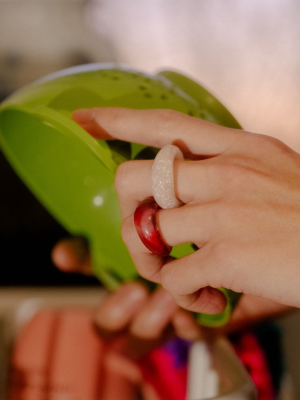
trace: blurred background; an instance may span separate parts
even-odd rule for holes
[[[148,72],[169,68],[178,70],[198,81],[215,95],[232,113],[246,130],[272,135],[284,141],[296,151],[300,151],[300,51],[300,4],[298,0],[179,0],[25,0],[0,0],[0,100],[19,88],[49,73],[75,65],[96,62],[115,62]],[[23,185],[0,153],[0,242],[2,274],[0,284],[3,288],[9,286],[98,286],[96,279],[59,273],[53,266],[50,259],[51,248],[60,238],[68,235],[39,204]],[[300,333],[300,317],[298,312],[279,323],[283,328],[287,363],[291,372],[296,390],[300,399],[300,346],[298,338]]]

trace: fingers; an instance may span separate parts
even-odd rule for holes
[[[175,332],[177,336],[188,341],[195,341],[204,338],[204,329],[200,327],[195,320],[191,313],[179,308],[172,318],[172,323]]]
[[[193,205],[186,205],[177,209],[159,210],[156,216],[157,222],[162,236],[165,242],[172,246],[190,242],[194,243],[199,247],[201,247],[214,235],[215,225],[211,224],[211,220],[215,218],[214,213],[214,208],[207,205],[197,206],[197,212],[195,212]],[[159,283],[161,282],[160,271],[163,266],[168,260],[150,252],[143,244],[138,234],[134,224],[134,216],[130,216],[123,221],[122,230],[122,237],[140,274],[147,279]]]
[[[129,353],[133,358],[138,359],[152,350],[174,335],[174,332],[171,325],[172,316],[177,312],[178,307],[170,295],[162,288],[158,288],[155,292],[150,295],[146,304],[136,316],[132,320],[128,330],[128,349]]]
[[[142,357],[155,347],[161,344],[166,338],[164,330],[170,325],[170,316],[177,307],[168,294],[161,289],[156,291],[150,296],[140,283],[134,282],[122,285],[118,291],[110,295],[101,305],[96,315],[95,323],[98,333],[105,339],[114,339],[119,338],[122,333],[126,342],[122,344],[122,352],[131,358],[138,359]]]
[[[131,334],[135,336],[147,339],[159,338],[162,334],[166,327],[170,322],[173,316],[177,312],[178,307],[170,295],[162,288],[158,288],[153,294],[150,298],[148,302],[138,315],[135,318],[131,325],[130,330]]]
[[[201,337],[201,329],[190,314],[179,309],[177,305],[169,294],[161,287],[150,295],[139,283],[133,282],[121,286],[119,290],[106,298],[100,306],[96,314],[95,323],[98,331],[104,339],[114,339],[113,344],[114,348],[121,343],[121,351],[135,359],[140,358],[167,339],[174,335],[173,322],[176,333],[180,336],[188,340],[192,340]],[[125,335],[126,340],[120,342],[121,338],[120,333]],[[127,303],[125,307],[121,305]]]
[[[92,108],[94,109],[82,109],[74,111],[72,115],[72,119],[84,129],[94,137],[101,140],[110,140],[115,138],[107,132],[96,120],[96,109]]]
[[[140,143],[159,148],[169,144],[174,144],[178,146],[186,157],[194,159],[205,156],[210,157],[223,153],[231,147],[241,136],[239,131],[222,127],[169,110],[135,110],[120,108],[99,108],[90,110],[78,110],[73,115],[73,119],[97,139],[117,139]],[[225,309],[226,301],[222,293],[210,287],[209,273],[204,280],[200,273],[203,267],[198,268],[199,257],[182,259],[174,261],[164,259],[149,252],[140,241],[133,223],[133,213],[140,201],[152,195],[151,184],[151,161],[142,162],[137,161],[123,164],[119,169],[116,178],[116,186],[119,197],[123,219],[122,236],[141,275],[152,281],[159,282],[171,293],[178,304],[192,311],[212,313],[217,313]],[[212,217],[203,203],[216,200],[220,194],[220,183],[214,174],[213,179],[205,163],[206,160],[198,161],[198,169],[193,168],[193,162],[181,162],[175,164],[175,174],[176,178],[175,187],[176,193],[181,200],[188,205],[175,210],[160,211],[158,215],[160,230],[165,241],[171,245],[192,242],[201,247],[211,238],[213,231]],[[183,263],[191,262],[188,268],[191,272],[187,273],[181,286],[186,288],[183,294],[177,286],[175,281],[179,282],[178,275],[183,276]],[[197,206],[197,213],[192,209],[192,204],[195,199],[200,200],[202,204]],[[196,279],[191,279],[193,272],[197,272]],[[205,187],[205,193],[201,192],[200,187]],[[175,264],[177,268],[171,271]],[[204,164],[206,168],[201,168]]]
[[[125,218],[133,213],[140,201],[148,197],[152,196],[151,179],[151,170],[153,161],[148,161],[136,161],[126,162],[122,164],[121,168],[118,168],[115,180],[115,186],[118,193],[120,208],[122,217]]]
[[[186,204],[197,201],[204,202],[214,201],[220,197],[226,188],[219,170],[219,166],[209,160],[202,160],[200,161],[191,161],[175,162],[174,167],[175,189],[176,197]],[[118,194],[122,217],[125,218],[133,213],[139,203],[146,198],[152,196],[151,176],[153,160],[135,160],[123,163],[118,169],[115,179],[115,184]]]
[[[132,319],[145,305],[148,299],[148,291],[143,285],[137,282],[132,282],[121,285],[117,291],[108,296],[101,304],[95,316],[95,323],[99,331],[100,330],[102,335],[108,336],[110,334],[124,330],[128,325]]]
[[[204,245],[200,250],[181,258],[173,260],[163,265],[160,271],[157,271],[156,278],[159,282],[173,297],[177,304],[183,308],[193,312],[212,314],[220,313],[226,308],[226,300],[225,295],[215,288],[223,287],[220,276],[224,277],[225,274],[221,275],[219,272],[219,264],[209,245]]]
[[[82,273],[88,275],[92,275],[92,272],[90,256],[87,244],[84,239],[74,237],[70,238],[64,239],[57,243],[53,249],[51,255],[52,260],[56,267],[65,272],[75,272]]]
[[[106,140],[111,138],[139,143],[160,148],[168,144],[174,144],[178,146],[186,157],[193,158],[197,155],[203,155],[210,156],[222,153],[226,150],[236,141],[239,134],[237,130],[221,127],[212,123],[192,117],[186,115],[176,111],[168,110],[137,110],[122,108],[95,108],[91,109],[78,110],[74,112],[72,118],[93,136],[98,139]]]
[[[113,334],[128,330],[133,337],[145,340],[161,339],[161,335],[170,322],[178,307],[170,296],[164,289],[160,288],[150,295],[142,284],[135,282],[124,284],[115,292],[109,295],[100,306],[95,316],[95,323],[99,333],[106,338],[113,337]]]

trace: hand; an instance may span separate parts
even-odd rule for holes
[[[190,313],[179,308],[169,294],[161,287],[150,294],[145,286],[137,281],[122,284],[116,292],[108,294],[96,311],[94,318],[94,325],[100,336],[112,343],[122,341],[122,352],[132,358],[139,358],[172,336],[176,335],[187,340],[197,340],[206,334],[197,324]],[[75,272],[91,275],[92,271],[89,252],[85,241],[80,238],[71,238],[60,241],[52,250],[52,260],[59,269],[65,272]]]
[[[137,400],[142,398],[146,400],[160,400],[153,386],[146,382],[139,367],[135,361],[123,354],[124,344],[122,341],[115,341],[114,343],[104,346],[102,357],[103,356],[101,368],[102,383],[100,396],[101,400],[114,400],[120,398],[127,400]]]
[[[159,211],[159,223],[164,239],[172,246],[187,242],[194,242],[200,249],[194,253],[176,260],[162,258],[151,253],[143,246],[136,232],[133,221],[133,212],[141,200],[152,195],[150,174],[153,161],[131,161],[120,165],[116,177],[116,187],[119,197],[123,223],[122,235],[140,274],[146,278],[161,284],[181,307],[197,312],[207,312],[214,305],[215,311],[223,309],[224,299],[213,288],[223,287],[283,304],[298,307],[300,303],[299,287],[300,277],[300,156],[278,140],[265,136],[222,127],[171,110],[136,110],[109,108],[76,111],[72,118],[97,139],[117,139],[136,142],[160,148],[167,144],[176,144],[191,161],[178,162],[175,166],[176,190],[179,198],[186,204],[181,208]]]
[[[109,294],[100,305],[94,316],[94,324],[101,337],[112,342],[116,339],[123,337],[123,353],[134,358],[139,358],[171,336],[176,335],[184,339],[193,341],[212,334],[212,330],[198,326],[190,314],[184,310],[179,308],[162,287],[151,295],[144,286],[139,283],[132,282],[123,285],[114,293]],[[215,333],[232,333],[268,319],[276,317],[289,311],[291,308],[266,299],[249,295],[243,295],[228,324]],[[67,272],[75,272],[92,275],[90,256],[86,243],[80,238],[70,238],[61,241],[54,248],[52,252],[52,258],[55,265],[61,270]]]

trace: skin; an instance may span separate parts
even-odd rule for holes
[[[194,242],[200,249],[194,253],[176,260],[162,258],[149,252],[141,242],[134,227],[133,214],[140,201],[151,195],[151,160],[125,162],[118,168],[115,183],[123,219],[122,235],[138,270],[143,277],[158,283],[170,293],[179,306],[195,312],[207,312],[210,303],[214,303],[215,311],[220,311],[224,306],[222,297],[217,298],[218,292],[207,289],[221,286],[250,295],[257,296],[289,306],[299,307],[300,259],[300,155],[278,140],[271,137],[223,127],[170,110],[134,110],[119,108],[101,108],[75,111],[72,118],[97,139],[118,139],[137,142],[160,148],[167,144],[176,144],[191,161],[175,162],[175,186],[178,198],[184,202],[184,206],[175,209],[161,210],[158,217],[162,236],[172,246],[187,242]]]
[[[127,340],[124,348],[124,352],[134,358],[139,358],[145,354],[151,349],[174,335],[190,340],[194,340],[203,337],[203,331],[194,321],[191,315],[176,304],[168,292],[160,286],[155,292],[150,294],[145,286],[138,282],[128,282],[120,286],[117,291],[107,294],[106,298],[101,303],[95,313],[94,324],[100,336],[105,339],[112,340],[119,336],[126,336]],[[68,238],[58,243],[52,250],[52,260],[59,269],[65,272],[77,272],[90,275],[92,271],[89,252],[85,242],[77,238]]]
[[[282,315],[290,312],[293,308],[262,298],[250,295],[243,295],[228,324],[224,328],[211,330],[199,326],[187,311],[178,306],[167,291],[161,287],[151,294],[141,283],[130,282],[120,286],[116,292],[108,294],[99,306],[94,315],[94,324],[100,336],[105,339],[111,341],[120,336],[125,337],[123,352],[131,358],[139,358],[160,343],[175,335],[191,341],[203,338],[207,335],[232,333],[249,327],[262,321]],[[52,260],[59,269],[65,272],[77,272],[90,275],[92,274],[89,251],[84,241],[78,238],[68,238],[58,243],[52,250]]]
[[[94,322],[99,334],[111,343],[113,354],[110,367],[130,397],[139,389],[147,398],[155,400],[155,393],[142,382],[134,363],[129,367],[130,360],[141,357],[155,346],[174,334],[189,340],[196,340],[209,335],[229,333],[246,328],[258,322],[284,314],[300,306],[299,282],[300,278],[300,156],[280,141],[267,136],[221,127],[171,110],[133,110],[118,108],[103,108],[76,111],[72,118],[96,139],[117,139],[136,142],[160,148],[167,144],[176,144],[190,161],[176,162],[174,166],[176,196],[184,202],[184,206],[175,209],[159,211],[159,225],[164,240],[172,246],[186,242],[193,242],[200,248],[196,252],[180,259],[162,258],[151,253],[144,247],[136,232],[133,221],[133,214],[140,201],[152,195],[151,186],[151,171],[152,161],[132,161],[122,164],[118,169],[115,182],[123,220],[122,237],[129,250],[139,272],[142,276],[159,284],[159,288],[151,295],[140,283],[130,282],[123,285],[101,303],[95,315]],[[90,255],[85,243],[77,237],[59,242],[52,251],[52,258],[57,267],[64,271],[91,274]],[[196,312],[217,313],[225,309],[224,297],[215,289],[221,286],[244,293],[228,324],[221,329],[213,331],[199,327],[187,310]],[[116,394],[108,388],[107,399]],[[114,366],[122,365],[123,360],[127,366],[114,370]],[[126,376],[127,371],[132,371],[133,379]]]
[[[171,325],[176,334],[192,340],[202,336],[203,332],[184,309],[199,312],[221,312],[224,307],[224,298],[215,288],[222,286],[244,294],[229,323],[222,332],[229,332],[286,312],[300,305],[299,284],[300,230],[300,155],[278,140],[267,136],[222,127],[170,110],[134,110],[118,108],[99,108],[101,109],[78,110],[73,113],[73,119],[96,139],[117,139],[137,142],[160,148],[167,144],[176,144],[190,161],[175,162],[175,188],[178,197],[186,204],[181,208],[159,211],[159,224],[164,239],[171,245],[187,242],[194,242],[200,248],[195,253],[177,260],[162,258],[151,253],[143,246],[136,232],[133,221],[133,214],[140,201],[151,195],[151,171],[152,161],[132,161],[122,164],[117,171],[115,184],[118,193],[123,221],[122,236],[141,275],[160,284],[161,288],[151,295],[140,284],[129,283],[112,295],[102,304],[96,317],[96,324],[102,332],[114,333],[126,330],[143,339],[146,331],[150,342],[163,334]],[[58,244],[53,251],[53,262],[63,270],[90,273],[90,259],[88,251],[78,239],[70,239]],[[140,307],[120,301],[133,292],[139,297]],[[156,307],[165,310],[160,316],[153,317],[153,326],[145,328],[145,323],[150,320],[149,315],[157,313]],[[113,307],[117,307],[127,307],[125,312],[113,312]]]

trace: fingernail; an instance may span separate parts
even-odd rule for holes
[[[154,337],[160,334],[163,329],[168,325],[173,314],[177,310],[177,306],[172,298],[169,293],[163,290],[157,290],[152,297],[151,301],[148,306],[138,317],[134,322],[131,327],[131,333],[137,336],[146,337],[150,336]]]
[[[94,118],[95,117],[95,113],[93,109],[77,109],[79,110],[75,110],[72,115],[72,120],[81,125],[90,123]]]
[[[73,272],[77,270],[82,270],[82,266],[89,263],[89,254],[88,247],[86,241],[82,238],[68,238],[62,240],[53,248],[51,256],[54,264],[62,270],[66,271]]]
[[[204,338],[204,329],[198,325],[190,312],[185,310],[179,309],[174,316],[172,320],[173,326],[177,335],[182,338],[186,340],[193,341]]]
[[[147,296],[147,292],[141,285],[137,284],[126,284],[121,286],[119,290],[108,297],[100,308],[96,316],[96,324],[107,329],[116,329],[123,324],[140,305]]]

